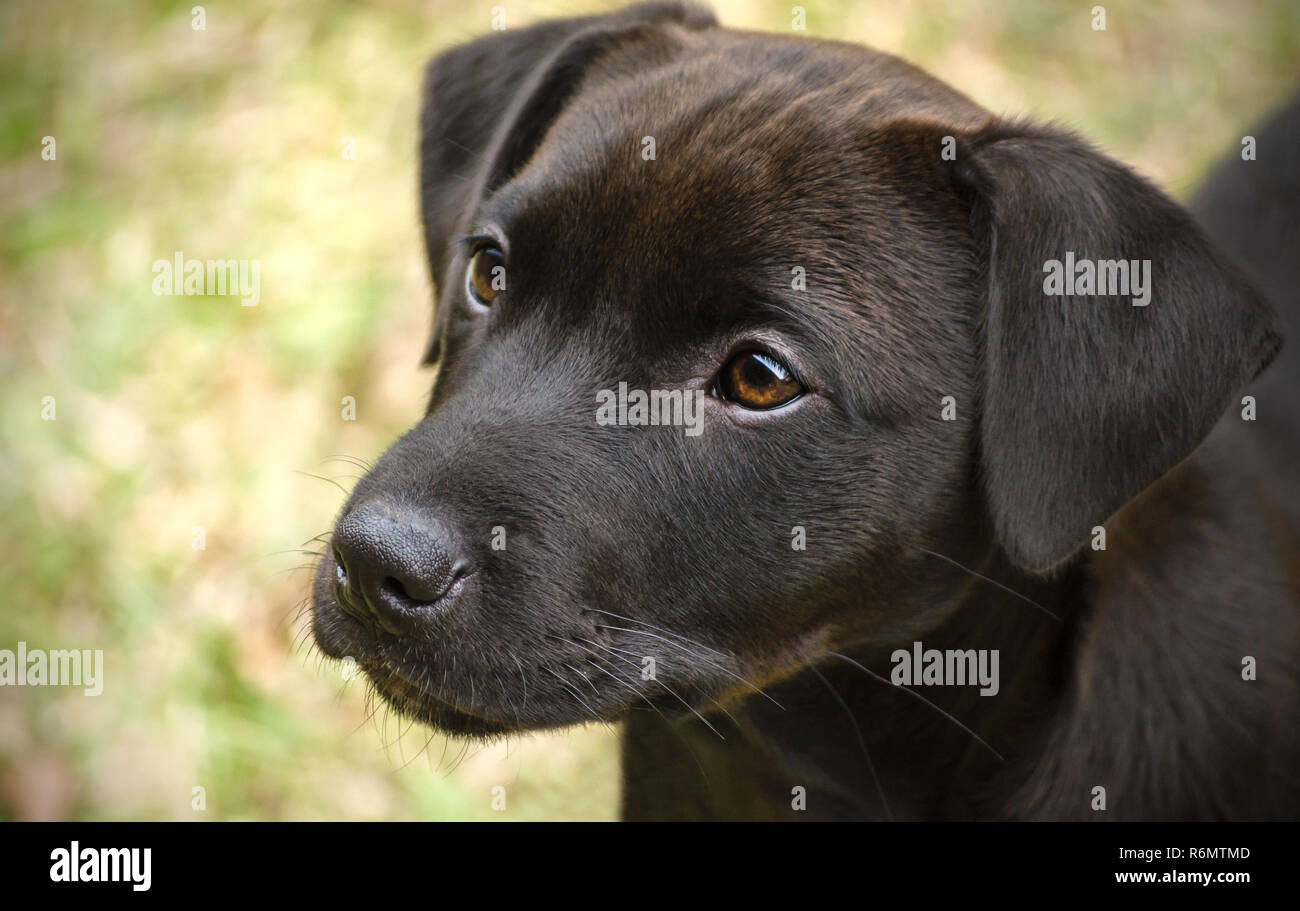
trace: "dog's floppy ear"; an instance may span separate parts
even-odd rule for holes
[[[717,25],[710,11],[684,2],[654,2],[635,5],[610,14],[551,21],[516,30],[504,30],[441,53],[428,63],[423,84],[420,123],[420,162],[421,208],[430,273],[436,286],[442,287],[451,237],[463,229],[462,218],[485,193],[501,185],[526,163],[592,63],[612,50],[638,42],[669,41],[656,27],[672,23],[691,30]],[[437,328],[426,362],[438,359]]]
[[[971,202],[973,232],[986,272],[987,290],[979,437],[984,494],[1003,549],[1021,568],[1044,573],[1069,558],[1097,525],[1190,453],[1208,435],[1238,391],[1268,365],[1282,344],[1277,316],[1249,281],[1215,250],[1182,208],[1146,181],[1068,133],[995,122],[958,145],[958,177]],[[1128,260],[1130,286],[1112,297],[1097,275],[1089,295],[1084,262]],[[1058,295],[1057,278],[1073,296]],[[1079,279],[1071,287],[1070,260]]]

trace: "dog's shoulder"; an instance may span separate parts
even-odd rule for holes
[[[1133,500],[1106,524],[1105,549],[1088,554],[1088,603],[1079,623],[1063,700],[1049,734],[1043,761],[1009,803],[1010,815],[1055,818],[1093,815],[1082,796],[1104,787],[1109,815],[1125,818],[1264,818],[1291,811],[1300,799],[1300,742],[1292,723],[1300,714],[1300,580],[1292,568],[1300,564],[1300,534],[1274,499],[1261,451],[1240,429],[1225,421],[1195,454]]]

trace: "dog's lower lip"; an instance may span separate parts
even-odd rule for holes
[[[391,662],[382,656],[382,645],[380,661],[366,666],[366,671],[377,686],[386,694],[390,693],[401,698],[411,699],[435,708],[461,712],[461,710],[428,692],[428,690],[394,668]]]
[[[456,735],[490,737],[508,734],[514,727],[460,708],[431,694],[394,669],[388,661],[381,659],[382,663],[365,665],[366,671],[379,694],[402,713],[436,729]]]
[[[381,690],[398,690],[395,695],[412,700],[432,708],[472,716],[476,714],[466,710],[432,692],[428,688],[401,670],[403,664],[390,652],[401,649],[401,640],[381,633],[375,641],[375,660],[364,664],[364,668]]]

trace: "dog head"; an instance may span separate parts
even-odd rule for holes
[[[958,93],[894,58],[851,45],[725,31],[697,7],[657,4],[495,34],[437,56],[426,73],[421,149],[423,219],[438,302],[430,359],[438,370],[426,418],[397,441],[352,492],[315,582],[313,633],[328,656],[353,656],[397,709],[456,734],[481,735],[615,718],[638,704],[684,713],[788,673],[829,649],[923,634],[954,608],[931,583],[931,550],[979,561],[991,551],[1028,574],[1047,574],[1072,559],[1092,529],[1199,445],[1239,389],[1264,367],[1281,344],[1271,312],[1174,202],[1065,132],[997,120]],[[1123,293],[1045,292],[1045,267],[1070,259],[1138,262]]]

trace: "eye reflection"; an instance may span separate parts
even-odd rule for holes
[[[773,355],[759,351],[748,351],[737,355],[725,364],[718,375],[715,388],[718,397],[751,410],[770,410],[788,403],[801,395],[805,389],[785,364]]]

